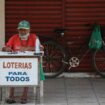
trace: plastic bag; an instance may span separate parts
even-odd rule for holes
[[[88,44],[90,49],[96,49],[96,50],[101,48],[102,46],[102,38],[101,34],[100,25],[95,25],[94,30],[93,28],[92,34],[90,39],[89,44]]]

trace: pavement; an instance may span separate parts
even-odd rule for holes
[[[25,105],[105,105],[105,79],[103,78],[97,78],[99,77],[94,78],[88,77],[90,78],[67,78],[61,77],[63,78],[49,79],[45,80],[44,83],[44,96],[40,98],[40,104],[39,102],[34,100],[35,99],[33,95],[32,88],[29,90],[31,90],[30,92],[31,94],[28,99],[28,103]],[[14,105],[21,105],[18,100],[18,102],[15,104],[11,104]],[[0,103],[3,105],[9,105],[4,102],[5,103]]]

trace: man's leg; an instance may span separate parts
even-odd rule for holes
[[[24,87],[23,89],[23,93],[21,99],[21,103],[23,104],[27,103],[28,90],[28,87]]]
[[[10,103],[16,103],[14,96],[14,93],[15,89],[16,88],[12,87],[11,86],[9,94],[9,98],[7,100],[6,98],[6,103],[12,104]]]

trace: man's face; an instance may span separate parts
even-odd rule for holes
[[[27,40],[30,32],[30,29],[18,29],[19,35],[22,40]]]
[[[19,34],[23,36],[28,34],[30,31],[29,29],[18,29]]]

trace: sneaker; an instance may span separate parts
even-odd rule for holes
[[[21,103],[20,101],[21,104],[26,104],[27,103],[27,99],[21,99]]]
[[[5,102],[9,104],[12,104],[17,102],[13,99],[6,99]]]

